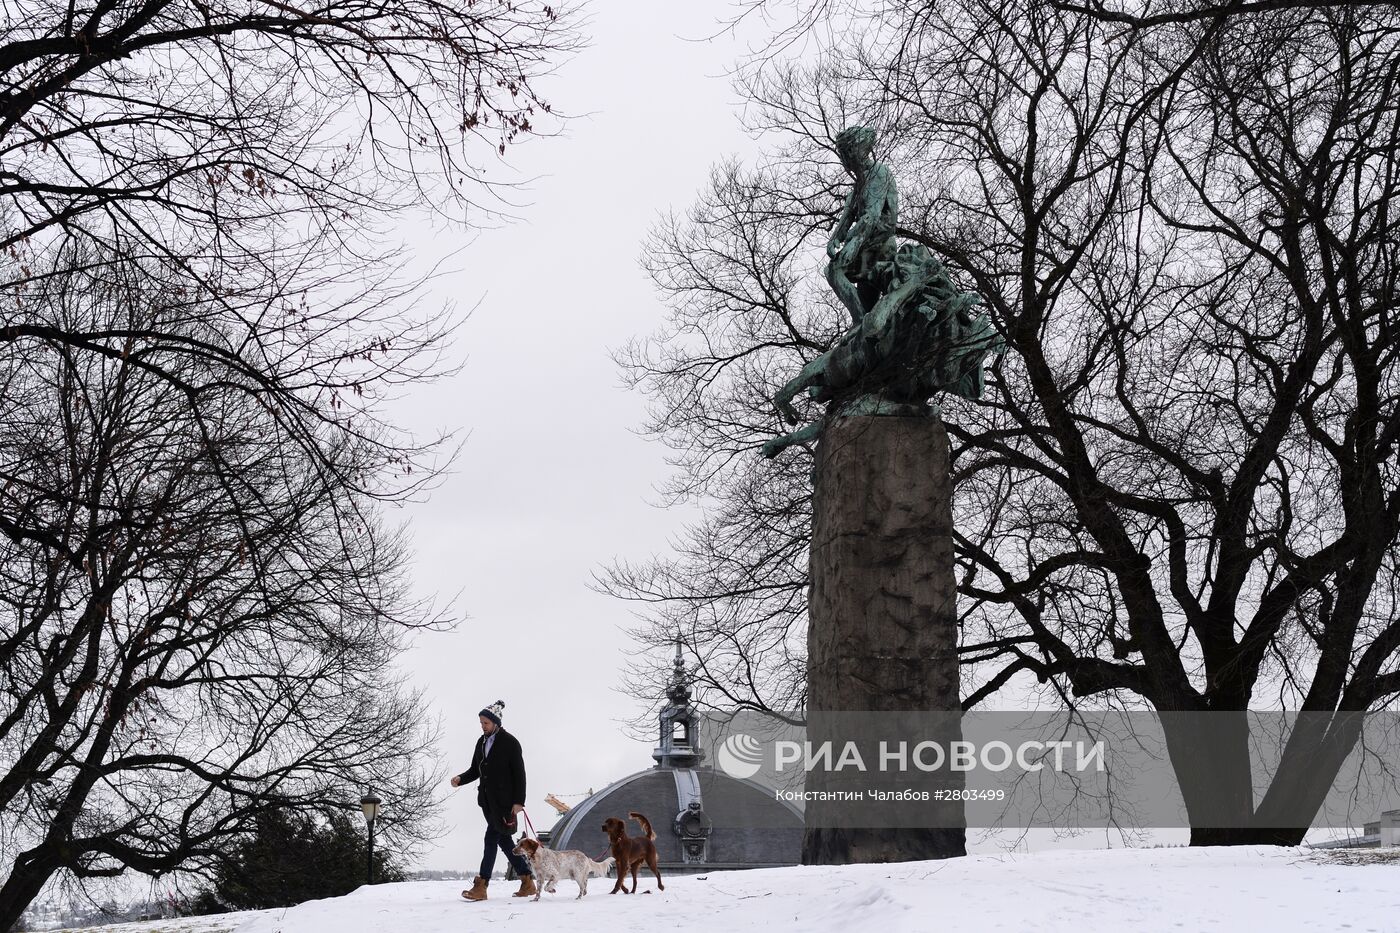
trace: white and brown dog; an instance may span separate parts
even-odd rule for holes
[[[604,877],[615,862],[611,856],[601,861],[593,861],[580,851],[573,850],[553,851],[534,839],[527,838],[520,841],[514,848],[514,854],[525,856],[530,862],[537,889],[534,900],[538,901],[542,892],[547,889],[554,894],[556,881],[566,878],[574,880],[579,886],[578,898],[586,896],[589,876]]]

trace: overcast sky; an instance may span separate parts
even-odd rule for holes
[[[717,31],[734,10],[729,0],[663,4],[633,0],[589,0],[588,46],[542,89],[555,107],[577,115],[560,138],[535,140],[506,154],[513,171],[533,180],[515,223],[471,233],[445,225],[407,224],[399,235],[425,263],[444,258],[449,269],[426,293],[423,307],[475,308],[459,335],[458,351],[468,359],[459,376],[414,391],[395,411],[397,421],[425,434],[452,427],[468,435],[454,471],[427,501],[394,516],[407,522],[417,551],[412,581],[422,597],[451,598],[463,619],[454,632],[423,635],[401,663],[443,726],[441,784],[468,766],[481,708],[498,699],[506,701],[504,723],[523,743],[528,775],[527,813],[542,831],[556,816],[543,797],[550,792],[576,804],[585,792],[652,765],[652,742],[633,741],[622,729],[641,705],[621,691],[630,607],[589,590],[591,575],[616,557],[638,559],[662,552],[693,511],[657,509],[655,489],[669,474],[663,446],[637,436],[647,399],[625,389],[609,351],[662,325],[664,310],[638,262],[643,238],[661,211],[686,208],[705,184],[710,165],[728,156],[752,157],[758,148],[739,128],[739,101],[726,74],[743,50],[743,40]],[[449,793],[445,816],[449,831],[413,867],[476,871],[484,827],[473,786]],[[1104,846],[1118,842],[1100,831],[1069,840],[1038,830],[1027,841],[1030,846]],[[969,835],[969,849],[988,851],[1002,843]],[[1183,842],[1184,832],[1158,833],[1155,842]]]
[[[689,205],[715,160],[753,148],[738,126],[736,98],[724,74],[741,50],[730,37],[701,42],[732,9],[713,0],[674,4],[594,0],[588,3],[590,44],[543,89],[553,105],[577,115],[562,138],[536,140],[508,152],[509,163],[534,180],[516,223],[470,235],[445,227],[402,230],[405,241],[422,256],[446,256],[454,271],[436,281],[424,305],[476,307],[458,337],[467,364],[459,376],[411,394],[395,417],[419,431],[456,426],[469,435],[453,472],[426,504],[406,510],[415,549],[414,584],[422,595],[452,596],[467,617],[453,633],[422,636],[403,664],[441,717],[451,774],[465,769],[478,730],[477,711],[496,699],[506,701],[505,725],[523,741],[528,774],[527,810],[540,830],[554,822],[544,794],[577,794],[651,765],[651,745],[626,738],[619,723],[638,713],[638,704],[619,692],[630,616],[626,605],[590,591],[590,574],[616,556],[643,557],[663,550],[685,515],[653,507],[655,486],[667,476],[663,447],[636,436],[646,399],[624,390],[608,351],[660,326],[663,311],[638,262],[642,239],[660,211]],[[452,793],[445,815],[452,829],[420,867],[475,870],[484,829],[473,787]]]

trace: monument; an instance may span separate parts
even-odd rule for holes
[[[959,291],[940,261],[921,245],[897,242],[898,196],[890,169],[874,159],[875,133],[866,127],[851,127],[836,136],[838,154],[855,181],[828,245],[827,281],[853,318],[853,326],[831,350],[811,362],[775,396],[774,403],[790,426],[800,421],[791,401],[803,390],[827,407],[821,419],[763,445],[770,459],[791,445],[817,442],[814,472],[814,512],[809,565],[808,738],[819,743],[854,713],[943,711],[945,738],[957,739],[960,702],[952,554],[951,489],[948,439],[932,396],[944,390],[975,400],[982,392],[984,359],[1004,346],[985,315],[974,314],[977,296]],[[802,857],[805,864],[892,861],[965,855],[965,831],[960,818],[938,825],[886,827],[863,825],[838,803],[808,803]],[[808,788],[837,790],[844,786],[840,776],[808,774]]]

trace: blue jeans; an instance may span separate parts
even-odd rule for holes
[[[480,877],[489,881],[493,872],[498,848],[506,857],[517,876],[523,877],[532,874],[528,859],[513,853],[514,841],[512,835],[499,833],[488,824],[484,839],[485,847],[480,869]]]

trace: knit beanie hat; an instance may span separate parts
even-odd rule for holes
[[[480,716],[488,718],[498,726],[502,725],[501,718],[503,711],[505,705],[503,701],[499,700],[478,712]]]

